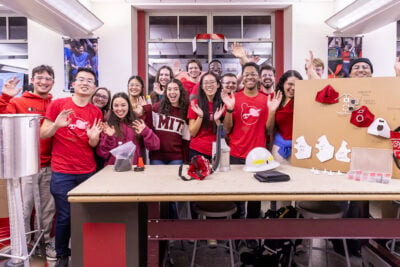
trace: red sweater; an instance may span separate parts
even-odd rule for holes
[[[181,118],[180,113],[180,108],[173,107],[169,116],[166,116],[159,113],[160,106],[160,102],[153,105],[153,123],[156,135],[160,138],[160,149],[157,151],[150,151],[150,160],[160,160],[164,161],[177,160],[184,160],[184,161],[188,159],[188,148],[190,137],[188,126],[186,120]]]
[[[97,147],[96,151],[98,155],[106,160],[105,165],[111,165],[115,163],[115,157],[109,151],[118,146],[118,142],[120,141],[124,143],[131,141],[136,145],[136,148],[133,159],[133,164],[137,164],[138,157],[141,156],[140,144],[136,137],[133,129],[125,124],[122,124],[123,138],[119,138],[115,135],[110,137],[102,132],[100,136],[100,141]],[[145,127],[141,134],[145,148],[149,150],[155,150],[159,149],[160,145],[159,139],[149,127]]]
[[[52,98],[51,93],[47,98],[43,98],[27,91],[25,91],[21,97],[12,98],[12,97],[4,93],[0,97],[0,113],[3,114],[7,113],[8,114],[28,113],[39,114],[44,116],[46,112],[47,108],[50,103]],[[50,165],[51,157],[52,141],[52,137],[47,139],[40,139],[40,163],[41,167],[45,167]],[[44,122],[41,120],[41,124]]]

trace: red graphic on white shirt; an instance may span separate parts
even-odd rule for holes
[[[246,103],[243,103],[241,107],[241,118],[244,123],[248,125],[251,125],[256,124],[260,116],[260,113],[261,109],[254,106],[250,106]]]

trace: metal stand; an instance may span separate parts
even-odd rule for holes
[[[8,203],[10,227],[10,238],[0,240],[3,241],[11,239],[11,250],[10,254],[6,254],[0,253],[0,256],[4,257],[11,258],[7,265],[12,267],[19,266],[29,267],[29,259],[40,242],[40,250],[43,256],[45,256],[45,250],[43,238],[44,233],[42,229],[40,197],[38,186],[38,179],[35,174],[32,178],[35,207],[37,216],[38,230],[25,233],[23,209],[21,194],[21,182],[20,178],[7,179],[7,185]],[[26,235],[31,234],[36,232],[40,233],[30,253],[28,254]]]

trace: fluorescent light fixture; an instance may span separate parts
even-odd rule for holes
[[[77,0],[35,0],[36,2],[65,19],[66,19],[74,24],[74,26],[85,30],[88,35],[103,25],[104,23],[91,12],[82,4]]]
[[[331,27],[339,31],[351,26],[356,23],[363,21],[380,12],[386,10],[394,5],[398,3],[398,0],[357,0],[352,3],[326,20],[325,23]]]

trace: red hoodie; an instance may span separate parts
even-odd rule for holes
[[[29,92],[25,91],[21,97],[12,98],[12,97],[4,93],[0,97],[0,114],[6,114],[28,113],[39,114],[44,116],[47,108],[50,103],[52,98],[51,94],[45,99],[39,96]],[[40,159],[41,167],[45,167],[50,165],[51,158],[52,138],[46,139],[40,139]],[[41,120],[41,124],[44,122]]]

